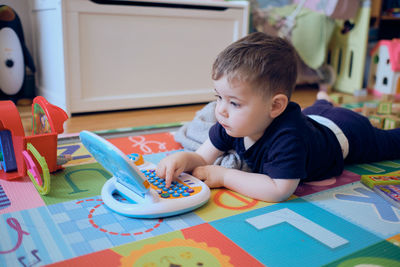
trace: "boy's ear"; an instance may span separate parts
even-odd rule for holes
[[[271,110],[270,115],[272,118],[276,118],[277,117],[285,110],[287,106],[289,101],[287,96],[283,94],[278,94],[274,96],[271,101]]]

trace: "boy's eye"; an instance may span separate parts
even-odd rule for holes
[[[239,104],[235,102],[230,102],[233,107],[240,107],[240,104]]]
[[[216,100],[221,100],[223,98],[221,96],[217,95],[214,96],[218,99]]]

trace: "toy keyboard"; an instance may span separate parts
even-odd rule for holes
[[[201,192],[202,188],[201,186],[195,186],[197,181],[193,181],[189,175],[180,175],[179,180],[172,181],[170,188],[165,187],[165,179],[159,177],[155,174],[155,170],[142,170],[142,174],[143,172],[150,183],[153,189],[155,189],[158,194],[163,198],[167,198],[174,199],[191,196]]]
[[[169,188],[165,188],[165,180],[161,178],[157,177],[154,170],[148,170],[148,164],[142,164],[142,171],[137,167],[134,162],[125,155],[116,147],[101,137],[93,133],[83,130],[80,134],[80,138],[83,144],[98,162],[105,168],[114,175],[104,184],[101,194],[103,200],[107,207],[116,212],[125,216],[141,218],[155,218],[171,216],[190,211],[204,205],[208,200],[210,196],[210,190],[202,181],[186,173],[182,173],[172,184]],[[127,199],[122,201],[118,195]]]

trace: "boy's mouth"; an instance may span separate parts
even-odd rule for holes
[[[227,130],[228,129],[229,129],[231,128],[227,125],[223,123],[219,123],[221,124],[223,128]]]
[[[224,123],[223,121],[217,119],[218,122],[223,128],[227,130],[228,129],[230,129],[229,125]]]

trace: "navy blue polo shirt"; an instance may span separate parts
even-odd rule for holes
[[[268,175],[272,178],[285,179],[300,179],[303,181],[310,181],[321,180],[342,174],[344,165],[342,153],[339,142],[333,132],[328,128],[320,124],[309,118],[302,113],[299,105],[293,102],[290,102],[284,112],[273,121],[266,130],[263,136],[246,151],[243,138],[235,138],[228,135],[223,127],[218,123],[211,127],[209,134],[210,139],[213,145],[219,150],[224,151],[235,150],[254,172]]]

